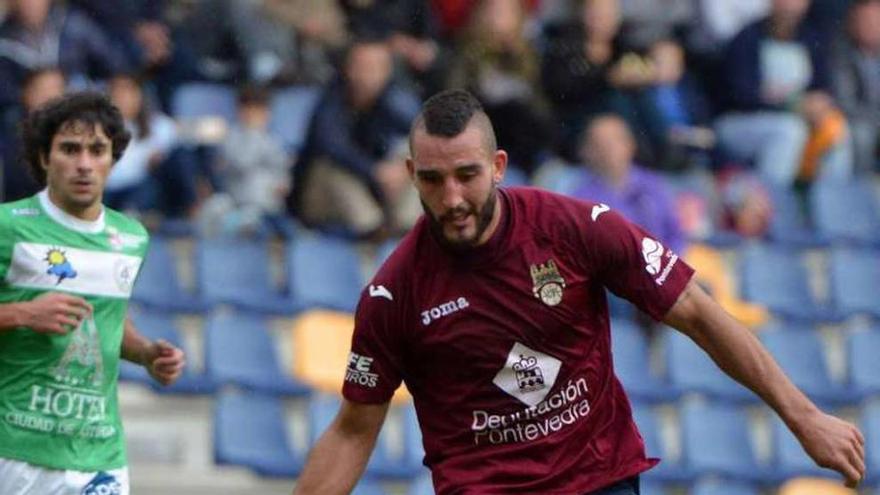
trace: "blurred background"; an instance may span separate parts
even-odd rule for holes
[[[24,197],[38,190],[24,168],[16,129],[23,116],[66,91],[89,88],[107,92],[122,112],[135,138],[111,174],[105,202],[144,221],[154,238],[133,298],[132,316],[146,334],[180,343],[189,354],[186,376],[170,389],[155,388],[140,369],[124,367],[120,394],[128,441],[134,494],[289,493],[309,447],[335,415],[359,290],[422,211],[405,171],[406,133],[423,100],[443,88],[466,87],[481,100],[511,161],[504,185],[529,185],[609,204],[652,232],[696,268],[702,285],[762,340],[797,384],[821,406],[861,425],[868,441],[868,481],[860,493],[880,495],[880,174],[880,0],[0,0],[0,180],[4,202]],[[821,480],[830,474],[812,465],[772,412],[727,378],[685,337],[650,322],[627,303],[612,296],[615,369],[629,392],[649,453],[665,461],[643,477],[645,495],[851,494]],[[412,407],[401,390],[357,494],[432,494]]]

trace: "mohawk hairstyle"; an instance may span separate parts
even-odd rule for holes
[[[480,102],[469,92],[460,89],[444,90],[429,98],[423,105],[421,112],[413,124],[413,129],[422,128],[430,135],[451,138],[456,136],[463,132],[475,117],[482,128],[487,149],[494,152],[497,146],[493,127]]]

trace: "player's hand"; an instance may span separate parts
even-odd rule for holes
[[[819,466],[835,470],[844,476],[846,487],[855,488],[865,476],[865,443],[864,438],[858,428],[852,424],[830,415],[818,412],[799,427],[797,435],[806,452]]]
[[[39,333],[63,335],[78,327],[84,319],[92,314],[93,308],[86,300],[80,297],[56,292],[47,292],[30,301],[18,304],[21,312],[21,325]]]
[[[185,366],[185,357],[182,350],[164,340],[160,339],[151,344],[147,350],[144,365],[151,377],[159,383],[165,386],[171,385],[179,378]]]

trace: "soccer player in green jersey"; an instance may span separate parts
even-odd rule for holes
[[[75,93],[52,102],[28,116],[23,125],[24,153],[32,173],[46,188],[33,197],[0,205],[0,492],[4,495],[64,495],[129,494],[129,486],[123,431],[118,409],[117,382],[120,357],[144,366],[155,380],[167,386],[176,380],[184,367],[184,352],[164,341],[151,341],[139,334],[127,315],[127,303],[147,248],[149,235],[140,223],[102,205],[103,188],[113,164],[120,158],[130,139],[118,110],[102,95],[95,93]]]

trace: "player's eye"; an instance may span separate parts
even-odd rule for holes
[[[59,147],[61,151],[65,154],[72,154],[76,153],[79,149],[79,145],[72,143],[62,143]]]

